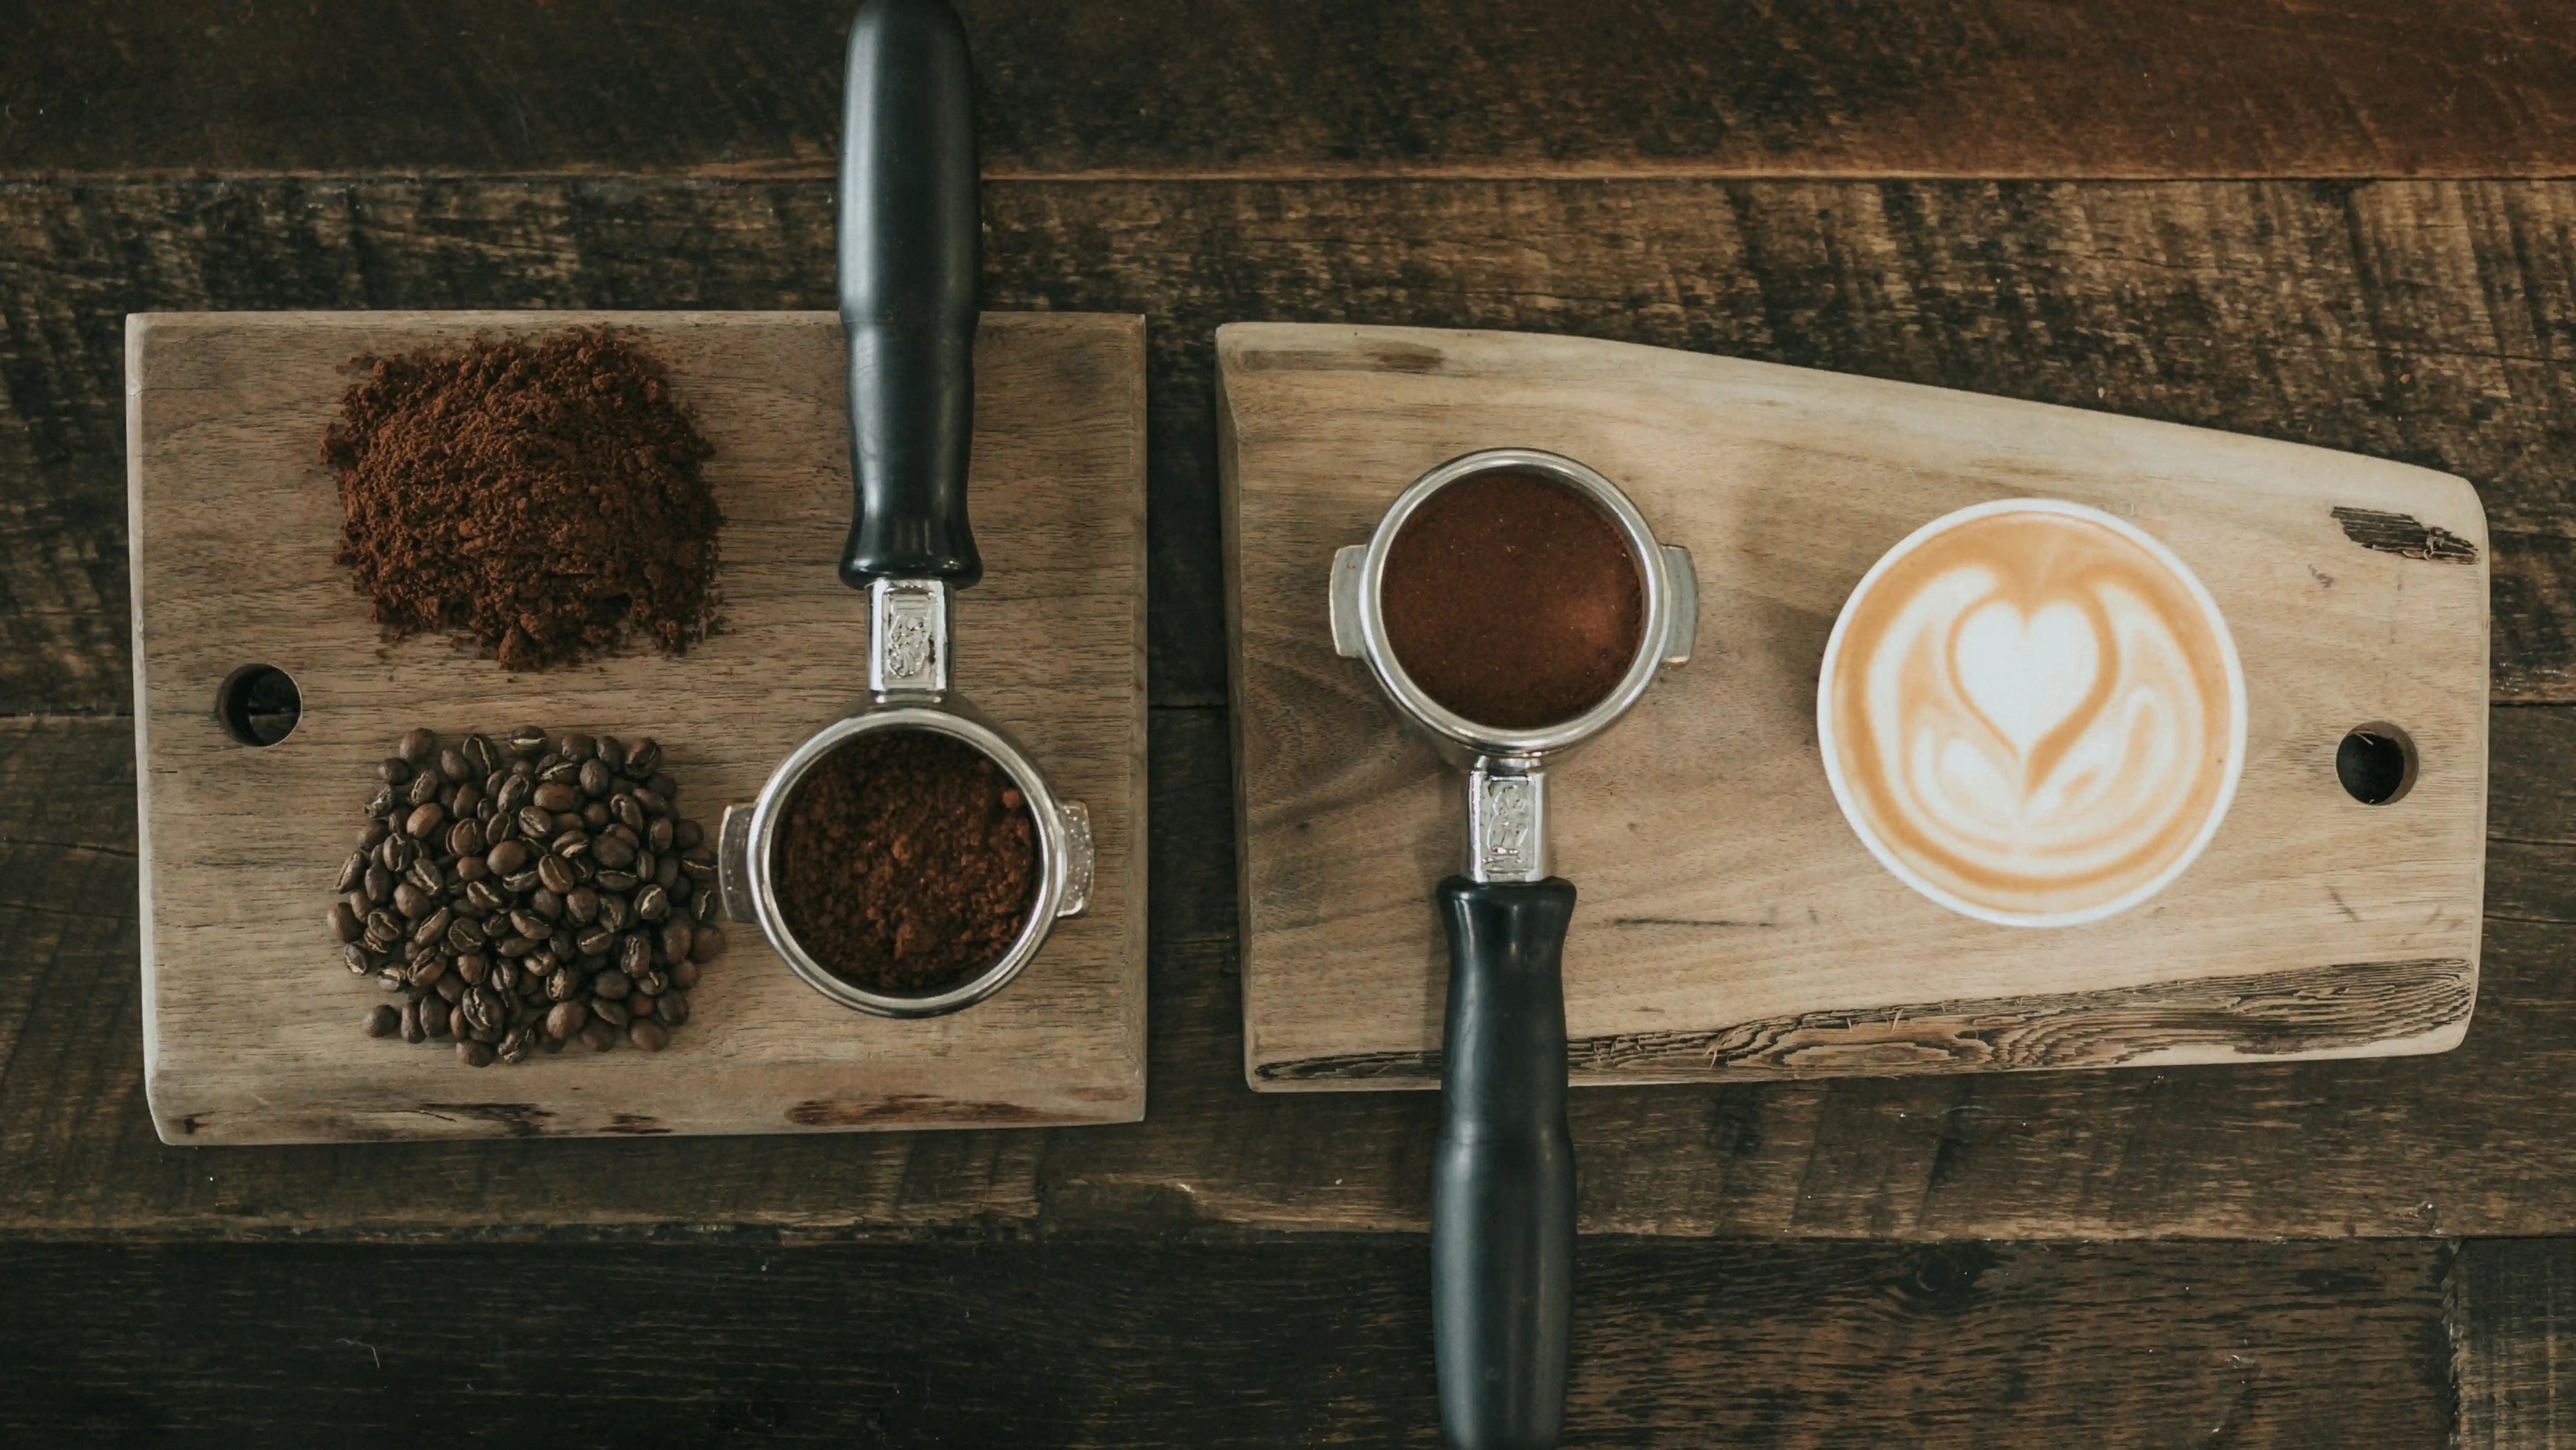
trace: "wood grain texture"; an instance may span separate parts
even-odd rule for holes
[[[352,838],[372,766],[410,726],[499,730],[520,719],[662,740],[688,810],[712,829],[723,805],[750,800],[776,763],[815,729],[865,703],[864,603],[830,573],[849,520],[847,409],[838,318],[824,313],[340,314],[141,315],[131,326],[131,447],[141,785],[145,1073],[156,1125],[174,1145],[507,1134],[704,1133],[1127,1121],[1143,1113],[1145,925],[1139,840],[1144,806],[1142,327],[1135,317],[994,315],[979,332],[972,498],[987,580],[957,601],[958,690],[1011,729],[1065,797],[1091,805],[1096,858],[1090,911],[1060,922],[1011,989],[963,1014],[906,1022],[848,1011],[801,984],[748,925],[692,997],[692,1020],[664,1053],[568,1054],[477,1074],[449,1051],[367,1039],[354,1024],[380,995],[346,977],[316,914]],[[594,322],[617,326],[658,359],[715,450],[707,476],[728,521],[719,542],[723,628],[676,660],[639,648],[565,670],[512,675],[440,638],[383,643],[339,565],[341,501],[317,449],[361,358]],[[211,708],[223,680],[253,662],[283,668],[299,683],[303,713],[290,737],[263,750],[230,739]]]
[[[1218,335],[1243,880],[1246,1071],[1256,1088],[1432,1087],[1448,967],[1428,888],[1456,868],[1464,824],[1455,772],[1394,718],[1360,662],[1335,655],[1325,589],[1335,549],[1365,541],[1395,495],[1436,464],[1483,446],[1547,448],[1594,466],[1632,498],[1661,544],[1689,549],[1698,574],[1698,650],[1599,740],[1551,771],[1551,865],[1583,892],[1565,947],[1569,1061],[1577,1083],[2159,1064],[2440,1051],[2458,1044],[2474,997],[2487,785],[2485,519],[2462,480],[2345,454],[1920,387],[1602,342],[1494,332],[1237,323]],[[1874,862],[1837,807],[1815,748],[1817,670],[1838,609],[1879,555],[1924,523],[1974,502],[2025,495],[2067,498],[2116,513],[2166,543],[2211,591],[2242,656],[2248,709],[2242,779],[2220,831],[2184,876],[2140,908],[2081,927],[2033,932],[1979,922],[1922,898]],[[2352,727],[2379,720],[2411,732],[2423,764],[2412,791],[2378,810],[2351,801],[2335,778],[2335,749]],[[2353,540],[2337,508],[2413,520],[2465,545],[2457,557],[2419,557]],[[2356,639],[2381,651],[2357,667]]]
[[[2455,1444],[2462,1450],[2549,1450],[2576,1441],[2576,1359],[2571,1359],[2571,1342],[2576,1342],[2576,1240],[2552,1239],[2478,1240],[2462,1244],[2449,1280],[2449,1310],[2459,1411]]]
[[[1246,318],[1481,327],[1596,336],[2077,406],[2394,458],[2471,479],[2492,527],[2495,699],[2576,700],[2576,538],[2562,501],[2576,446],[2558,422],[2576,408],[2566,363],[2576,342],[2576,184],[1544,183],[1405,183],[1024,185],[987,190],[986,304],[998,309],[1144,312],[1148,325],[1150,677],[1157,704],[1219,705],[1225,692],[1212,381],[1214,327]],[[122,316],[130,311],[301,308],[774,308],[830,305],[832,237],[828,187],[810,182],[499,179],[487,182],[251,180],[0,186],[0,606],[0,710],[71,713],[130,709],[123,630]]]
[[[322,1246],[0,1248],[0,1439],[24,1446],[117,1442],[395,1445],[491,1442],[1114,1446],[1438,1445],[1429,1343],[1427,1254],[1419,1238],[1211,1246],[1110,1240],[795,1248],[523,1245],[400,1250]],[[1578,1250],[1567,1444],[1589,1446],[2097,1445],[2440,1448],[2451,1430],[2438,1245],[1936,1246],[1677,1244],[1588,1239]]]
[[[1440,0],[1393,9],[1357,0],[1299,6],[971,0],[962,7],[977,54],[984,164],[994,176],[1569,175],[2401,176],[2566,174],[2576,163],[2576,75],[2559,10],[2541,0],[2485,0],[2435,7],[2365,0],[2323,8],[2282,0],[2101,0],[2074,8],[1976,0],[1673,8],[1626,0],[1574,8],[1520,0]],[[293,1],[183,0],[146,7],[44,6],[17,20],[0,72],[0,167],[13,174],[157,171],[673,171],[826,174],[838,133],[839,63],[850,5],[831,0],[639,10],[595,0],[531,8],[496,0],[449,0],[390,11]]]

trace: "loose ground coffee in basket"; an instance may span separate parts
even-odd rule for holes
[[[1535,729],[1573,719],[1612,693],[1633,663],[1645,621],[1643,580],[1623,534],[1608,516],[1570,488],[1527,473],[1497,472],[1466,477],[1437,490],[1410,515],[1388,553],[1379,594],[1388,640],[1405,672],[1433,700],[1474,723],[1511,730]]]
[[[990,758],[954,737],[924,730],[894,729],[861,733],[822,758],[795,787],[777,836],[774,865],[782,912],[797,943],[822,966],[865,990],[905,998],[935,995],[979,975],[1005,955],[1027,921],[1038,888],[1035,824],[1022,793]]]
[[[470,636],[510,670],[549,668],[608,648],[632,632],[675,654],[707,630],[720,515],[701,468],[713,451],[672,397],[662,366],[607,330],[595,329],[369,360],[369,377],[348,391],[321,454],[338,475],[344,508],[344,563],[390,637],[447,630]]]

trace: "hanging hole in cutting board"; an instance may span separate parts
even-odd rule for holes
[[[2336,755],[2336,775],[2347,793],[2362,804],[2370,806],[2389,804],[2403,797],[2414,783],[2419,766],[2415,744],[2403,729],[2384,723],[2372,723],[2355,727],[2343,738]]]
[[[293,678],[283,670],[267,664],[251,664],[232,671],[219,689],[214,712],[228,735],[237,742],[256,747],[266,747],[287,739],[300,719],[300,692]]]

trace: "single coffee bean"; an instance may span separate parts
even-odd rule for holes
[[[659,944],[665,961],[676,962],[686,957],[693,943],[693,928],[686,919],[674,918],[660,927]]]
[[[342,960],[353,975],[363,976],[373,969],[376,964],[362,946],[353,942],[342,946]]]
[[[617,938],[615,932],[604,924],[595,924],[582,930],[576,940],[577,954],[581,956],[597,955],[606,952]]]
[[[669,899],[667,891],[658,884],[645,886],[636,893],[634,899],[634,910],[637,917],[646,922],[659,922],[669,914]]]
[[[488,868],[495,874],[505,877],[526,867],[532,859],[532,853],[525,841],[507,840],[491,847],[485,857]]]
[[[406,873],[406,879],[422,890],[433,894],[443,892],[448,886],[447,875],[434,858],[424,853]]]
[[[635,847],[615,835],[606,835],[589,845],[601,867],[607,869],[621,869],[633,865],[638,857]]]
[[[479,859],[486,848],[481,828],[477,821],[470,819],[456,820],[449,830],[444,843],[448,854],[459,859],[460,865],[467,859]]]
[[[597,890],[591,887],[585,886],[576,888],[563,898],[563,908],[575,926],[586,926],[595,921],[599,914],[601,898]]]
[[[403,991],[406,986],[402,971],[398,966],[388,965],[378,969],[374,979],[381,990],[390,994]]]
[[[613,891],[603,890],[600,896],[600,911],[599,922],[613,931],[623,931],[633,923],[631,898]],[[616,874],[603,872],[601,886],[607,886],[607,878]]]
[[[406,786],[413,772],[412,764],[398,757],[388,757],[377,765],[376,775],[381,784],[399,787]]]
[[[513,813],[496,811],[494,815],[483,823],[487,845],[495,845],[519,836],[517,816]]]
[[[405,834],[415,839],[425,838],[445,820],[445,809],[433,800],[418,805],[407,818],[405,824]]]
[[[669,853],[681,848],[678,830],[670,817],[655,817],[645,829],[644,844],[658,853]]]
[[[362,853],[371,852],[391,833],[388,823],[381,819],[371,818],[365,824],[358,839],[358,848]]]
[[[612,820],[631,831],[640,832],[646,829],[648,818],[631,793],[627,791],[620,791],[610,798],[608,804]]]
[[[523,957],[537,948],[540,938],[514,934],[503,938],[494,944],[494,949],[502,958]]]
[[[683,959],[669,965],[668,974],[674,990],[683,991],[694,989],[702,978],[700,968],[693,962]]]
[[[554,813],[539,804],[532,804],[522,808],[514,819],[518,835],[530,842],[543,842],[556,833]]]
[[[488,974],[489,960],[485,954],[478,952],[464,952],[456,955],[454,959],[457,975],[469,985],[479,985]]]
[[[362,893],[368,900],[370,907],[383,904],[392,898],[397,878],[393,872],[380,865],[370,865],[363,874],[361,884]]]
[[[606,1022],[594,1019],[584,1027],[580,1034],[580,1040],[595,1052],[607,1052],[615,1047],[616,1035],[614,1028]]]
[[[415,1045],[427,1040],[428,1032],[421,1020],[417,1005],[407,1004],[401,1010],[399,1016],[399,1032],[404,1041]]]
[[[686,851],[680,858],[682,870],[695,880],[702,883],[714,880],[718,872],[718,865],[712,853],[701,847]]]
[[[645,996],[658,996],[670,988],[670,980],[660,966],[657,965],[635,980],[635,992]],[[633,1002],[630,996],[630,1006],[636,1006],[636,1010],[645,1010]]]
[[[574,810],[550,813],[550,831],[541,834],[549,837],[569,831],[586,831],[586,823],[580,811]]]
[[[465,981],[460,971],[452,970],[440,976],[433,986],[433,992],[452,1005],[460,1000],[471,984]]]
[[[576,934],[568,922],[556,925],[548,943],[548,949],[558,961],[574,960],[580,953]]]
[[[415,766],[433,757],[438,749],[438,739],[435,733],[425,728],[415,727],[404,735],[398,747],[401,758],[407,763]]]
[[[502,878],[502,888],[505,892],[518,895],[524,895],[538,888],[540,881],[538,873],[532,868],[510,874]]]
[[[417,807],[435,800],[445,790],[447,782],[435,767],[424,767],[416,773],[403,793],[403,799],[410,806]]]
[[[508,733],[503,742],[512,756],[518,758],[532,757],[544,749],[549,737],[541,727],[523,726]]]
[[[660,880],[661,857],[648,849],[637,850],[635,860],[627,867],[641,880]]]
[[[546,977],[545,994],[550,1001],[563,1002],[571,1000],[580,994],[583,983],[581,974],[572,966],[560,966]]]
[[[446,930],[445,938],[451,949],[460,954],[473,951],[485,945],[487,938],[486,930],[476,918],[459,916]]]
[[[637,830],[631,829],[623,823],[612,820],[609,824],[600,828],[594,835],[608,837],[614,837],[630,847],[638,848],[642,847],[642,836]]]
[[[575,829],[561,832],[549,844],[549,851],[569,861],[591,851],[593,847],[591,837],[583,830]]]
[[[417,919],[428,913],[435,903],[434,895],[420,890],[409,878],[396,883],[393,893],[393,906],[406,919]]]
[[[365,929],[357,913],[344,901],[335,904],[330,910],[326,918],[333,935],[342,943],[355,943]]]
[[[666,770],[657,770],[646,782],[648,788],[665,802],[663,809],[667,810],[671,808],[668,802],[675,801],[678,791],[677,781]]]
[[[620,767],[623,772],[634,778],[647,778],[654,772],[662,757],[662,747],[650,737],[631,742],[625,749]]]
[[[591,758],[595,755],[596,739],[585,733],[574,732],[566,734],[559,738],[556,745],[557,753],[565,759],[577,762]]]
[[[383,853],[380,862],[396,873],[408,870],[420,855],[420,844],[407,836],[398,833],[390,836],[379,850]]]
[[[676,857],[664,856],[656,862],[655,870],[650,880],[667,891],[683,874],[681,862]]]
[[[629,979],[643,975],[650,967],[652,960],[652,944],[645,931],[637,931],[622,937],[618,951],[618,965]]]
[[[720,927],[710,924],[696,931],[693,937],[689,958],[693,962],[702,965],[712,963],[723,955],[727,945],[725,935]]]
[[[476,775],[488,775],[497,768],[500,756],[488,738],[478,733],[469,736],[463,744],[463,754]]]
[[[371,934],[384,937],[388,942],[401,939],[406,927],[390,912],[380,907],[369,913],[366,919],[366,929]]]
[[[587,1008],[597,1019],[615,1027],[621,1027],[625,1025],[630,1015],[619,1000],[594,994],[586,1003]]]
[[[558,1000],[545,1017],[545,1030],[549,1036],[558,1040],[577,1035],[588,1024],[589,1014],[586,1008],[578,1001]]]
[[[612,969],[595,974],[591,984],[591,992],[595,997],[612,1000],[626,996],[633,988],[629,975],[622,970]]]
[[[506,914],[509,924],[516,935],[539,940],[551,934],[550,925],[525,909],[515,909]],[[510,951],[505,944],[502,951],[506,955],[525,955],[526,948],[516,952]]]
[[[640,879],[631,871],[603,867],[598,873],[594,883],[601,891],[616,894],[631,893],[640,883]]]
[[[699,847],[703,840],[703,830],[696,821],[682,820],[675,825],[673,845],[685,854]]]
[[[498,1054],[502,1061],[514,1064],[523,1062],[534,1051],[535,1043],[533,1036],[525,1026],[516,1026],[507,1030],[498,1048]]]
[[[460,1059],[470,1067],[481,1068],[490,1066],[496,1059],[497,1054],[491,1046],[480,1041],[468,1038],[459,1041],[457,1050]]]
[[[700,890],[689,901],[689,911],[694,923],[702,926],[710,924],[715,920],[721,905],[718,892],[712,890]]]
[[[391,1035],[400,1029],[401,1015],[398,1009],[388,1004],[380,1004],[369,1009],[364,1018],[363,1027],[367,1036],[380,1038]]]
[[[442,749],[437,757],[438,768],[449,781],[461,780],[472,774],[478,774],[459,747],[451,745]]]
[[[685,992],[676,989],[665,993],[657,999],[656,1015],[666,1026],[677,1027],[685,1024],[689,1016],[689,1001]]]
[[[462,900],[476,913],[486,915],[503,907],[505,903],[502,895],[489,880],[477,879],[468,882],[464,887]]]
[[[548,854],[540,859],[537,866],[538,879],[548,889],[560,894],[571,890],[577,882],[570,864],[559,856]]]
[[[534,804],[550,812],[572,810],[578,807],[580,800],[578,793],[572,785],[556,782],[544,782],[537,787],[533,796]]]
[[[348,858],[335,879],[335,883],[332,889],[334,893],[345,893],[362,885],[368,865],[367,855],[362,849]]]
[[[668,1045],[669,1031],[660,1023],[638,1018],[629,1023],[626,1032],[628,1041],[637,1048],[649,1052],[658,1052]]]
[[[625,745],[614,737],[602,735],[596,739],[592,756],[613,771],[617,769],[624,759]]]
[[[432,988],[446,976],[452,958],[438,953],[413,961],[407,975],[408,982],[415,987]]]
[[[666,888],[674,908],[674,915],[684,914],[679,909],[694,899],[701,889],[697,883],[683,873],[675,876]]]
[[[641,989],[640,983],[638,989],[630,993],[621,1003],[627,1010],[631,1021],[654,1017],[657,1006],[657,995]]]
[[[460,1005],[468,1028],[475,1029],[501,1025],[506,1022],[507,1012],[502,1000],[502,994],[490,984],[475,987],[467,993]],[[506,963],[496,964],[496,971],[506,968]]]
[[[402,797],[394,786],[384,785],[370,796],[364,808],[364,815],[379,818],[389,812]]]
[[[478,787],[470,783],[455,785],[443,801],[452,819],[473,816],[483,804],[484,794]]]
[[[454,865],[459,882],[467,884],[483,882],[491,873],[484,856],[478,854],[461,857]]]
[[[650,816],[667,815],[670,810],[667,797],[645,785],[637,785],[631,792],[641,808]]]
[[[578,786],[584,795],[594,798],[604,797],[608,792],[612,778],[609,768],[600,761],[594,758],[581,764],[578,773]]]
[[[494,797],[495,802],[503,811],[515,813],[529,802],[535,784],[530,776],[514,773],[504,780]]]

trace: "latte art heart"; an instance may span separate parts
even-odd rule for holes
[[[2055,501],[2022,500],[1972,509],[1938,522],[1889,553],[1848,602],[1830,643],[1819,698],[1820,737],[1829,752],[1837,797],[1866,844],[1909,883],[1952,908],[2012,925],[2067,924],[2126,908],[2170,882],[2208,839],[2232,794],[2242,752],[2243,689],[2232,643],[2214,605],[2177,558],[2149,537],[2102,513]]]

